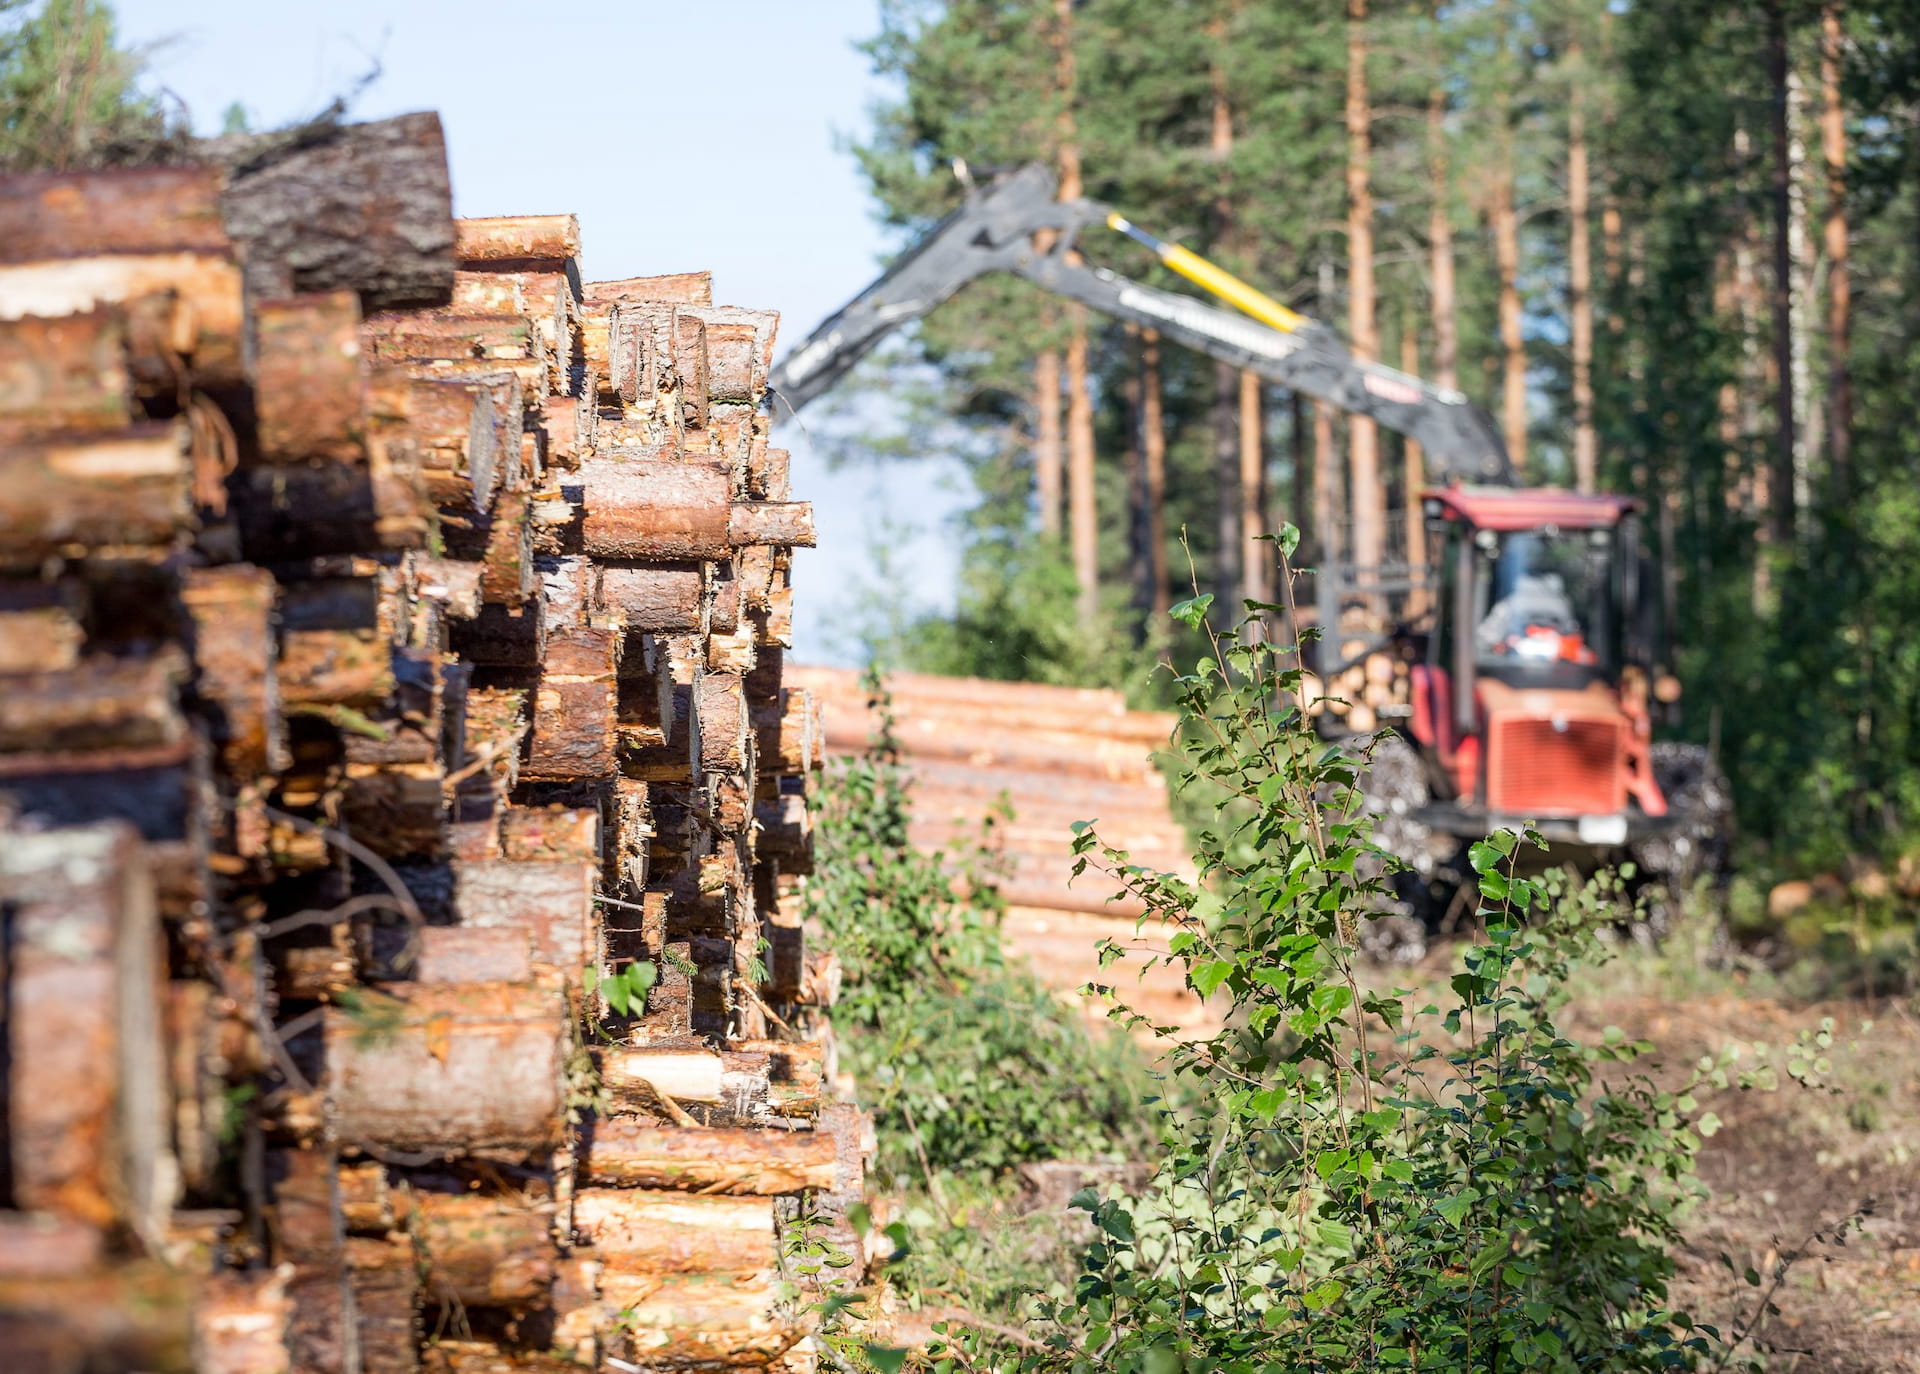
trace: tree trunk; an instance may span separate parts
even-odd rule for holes
[[[1060,401],[1061,359],[1058,350],[1049,349],[1040,353],[1034,363],[1034,461],[1041,530],[1044,536],[1057,537],[1060,532],[1064,467]]]
[[[1245,581],[1238,388],[1232,367],[1216,362],[1211,420],[1215,459],[1217,530],[1216,600],[1221,613],[1235,620]],[[1227,5],[1209,22],[1207,32],[1215,48],[1209,72],[1211,90],[1209,153],[1216,164],[1222,192],[1214,199],[1215,239],[1223,249],[1232,247],[1237,226],[1236,206],[1224,189],[1229,174],[1226,166],[1233,147],[1232,112],[1223,57],[1232,5]]]
[[[1081,615],[1089,620],[1098,611],[1098,532],[1095,484],[1096,464],[1091,396],[1088,381],[1087,319],[1084,305],[1069,306],[1070,333],[1065,360],[1067,399],[1066,437],[1068,526]],[[1076,71],[1073,44],[1073,0],[1054,0],[1054,23],[1051,34],[1055,63],[1056,97],[1059,103],[1056,124],[1060,200],[1077,201],[1083,193],[1080,153],[1074,114]],[[1069,261],[1079,262],[1078,254],[1070,254]]]
[[[1428,556],[1425,524],[1420,494],[1426,483],[1422,446],[1415,440],[1408,438],[1404,442],[1405,482],[1404,502],[1406,527],[1406,554],[1408,564],[1415,569],[1424,568]],[[1403,314],[1400,344],[1400,369],[1411,375],[1419,375],[1418,335],[1411,310]],[[1424,613],[1427,602],[1423,592],[1417,588],[1409,594],[1406,617],[1412,619]]]
[[[1348,557],[1350,552],[1341,535],[1343,504],[1332,406],[1318,399],[1313,402],[1313,448],[1314,524],[1318,534],[1318,560],[1323,565],[1331,559]]]
[[[1518,279],[1519,263],[1518,219],[1514,202],[1513,136],[1507,102],[1503,97],[1497,104],[1496,155],[1491,212],[1498,280],[1498,329],[1502,352],[1502,397],[1501,424],[1504,440],[1516,469],[1524,471],[1527,457],[1527,434],[1526,358],[1522,328],[1522,310]]]
[[[1369,360],[1378,357],[1373,252],[1373,205],[1370,180],[1371,144],[1371,112],[1368,87],[1367,0],[1347,0],[1347,79],[1345,114],[1348,139],[1347,183],[1349,275],[1349,336],[1355,356]],[[1349,422],[1351,500],[1353,511],[1353,560],[1362,566],[1373,566],[1382,562],[1384,543],[1384,494],[1380,475],[1378,427],[1369,417],[1354,415]]]
[[[1793,265],[1790,240],[1792,217],[1792,155],[1789,122],[1789,67],[1787,29],[1782,0],[1770,0],[1767,9],[1767,53],[1772,141],[1771,196],[1773,243],[1772,323],[1775,366],[1776,427],[1773,470],[1769,493],[1772,536],[1781,546],[1792,542],[1795,526],[1795,407],[1793,391]]]
[[[1429,244],[1432,299],[1431,310],[1435,330],[1434,384],[1447,389],[1457,388],[1458,329],[1453,230],[1450,208],[1450,162],[1445,119],[1448,100],[1444,85],[1436,84],[1430,91],[1427,114],[1427,153],[1430,191]]]
[[[1156,624],[1163,623],[1170,604],[1170,593],[1165,511],[1166,445],[1159,333],[1150,329],[1143,333],[1142,372],[1142,407],[1143,449],[1145,466],[1150,607]]]
[[[1273,600],[1272,578],[1269,573],[1270,546],[1261,540],[1266,532],[1266,479],[1263,447],[1264,429],[1261,380],[1250,371],[1241,371],[1238,380],[1238,478],[1241,512],[1241,561],[1245,598],[1262,601]]]
[[[1827,0],[1821,12],[1822,148],[1827,180],[1827,196],[1824,238],[1829,290],[1827,327],[1830,372],[1828,453],[1834,491],[1843,501],[1850,486],[1850,436],[1852,416],[1852,387],[1850,365],[1851,299],[1846,168],[1847,142],[1841,85],[1842,7],[1840,0]]]
[[[1213,367],[1213,394],[1211,417],[1217,501],[1216,605],[1223,615],[1237,611],[1243,583],[1240,498],[1238,423],[1238,383],[1235,370],[1228,363],[1216,362]]]
[[[1584,75],[1578,71],[1581,55],[1577,43],[1568,52],[1575,70],[1570,100],[1568,136],[1569,252],[1569,299],[1574,419],[1573,461],[1577,491],[1594,492],[1597,478],[1597,434],[1595,429],[1592,372],[1594,333],[1591,289],[1590,190]]]

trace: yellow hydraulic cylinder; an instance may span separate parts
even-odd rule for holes
[[[1291,333],[1312,322],[1309,318],[1289,308],[1247,283],[1180,245],[1164,243],[1116,213],[1110,213],[1107,219],[1108,226],[1152,250],[1166,266],[1251,316],[1281,331]]]

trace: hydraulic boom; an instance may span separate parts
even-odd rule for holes
[[[976,193],[891,265],[874,283],[823,324],[774,369],[770,385],[786,405],[799,410],[838,380],[890,330],[923,316],[981,275],[1005,271],[1117,319],[1157,330],[1162,337],[1311,397],[1371,419],[1422,444],[1429,471],[1435,478],[1511,485],[1514,470],[1490,417],[1460,393],[1356,356],[1334,329],[1283,306],[1188,250],[1162,243],[1095,201],[1057,201],[1055,179],[1046,167],[1036,164]],[[1248,312],[1236,313],[1070,260],[1085,226],[1102,223],[1147,245],[1171,268]],[[1052,229],[1056,239],[1046,252],[1035,248],[1034,235]]]

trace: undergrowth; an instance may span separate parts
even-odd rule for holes
[[[1700,1097],[1732,1083],[1765,1085],[1726,1055],[1706,1057],[1679,1081],[1656,1082],[1650,1046],[1610,1029],[1591,1044],[1574,1041],[1556,1022],[1578,978],[1615,955],[1616,896],[1605,885],[1566,887],[1523,876],[1522,846],[1545,844],[1530,832],[1500,831],[1472,848],[1479,918],[1444,993],[1431,999],[1358,960],[1358,928],[1378,902],[1383,862],[1354,785],[1362,761],[1319,739],[1305,717],[1296,658],[1266,641],[1249,623],[1211,636],[1212,652],[1175,680],[1186,735],[1185,778],[1238,799],[1197,837],[1198,883],[1143,868],[1078,826],[1079,863],[1111,872],[1173,934],[1168,955],[1199,994],[1226,1003],[1224,1027],[1209,1039],[1182,1040],[1114,1001],[1117,1022],[1163,1040],[1159,1169],[1138,1197],[1087,1189],[1074,1200],[1097,1228],[1070,1295],[1036,1300],[1034,1335],[1011,1345],[979,1332],[956,1332],[930,1352],[937,1370],[1111,1371],[1638,1370],[1723,1366],[1738,1356],[1741,1334],[1697,1323],[1668,1303],[1679,1217],[1697,1193],[1695,1155],[1719,1123]],[[1188,627],[1204,630],[1210,597],[1175,608]]]
[[[1051,1159],[1102,1160],[1122,1158],[1145,1139],[1138,1102],[1144,1082],[1138,1057],[1120,1036],[1102,1033],[1043,986],[1024,962],[1008,956],[1001,944],[993,831],[1008,815],[1003,806],[985,819],[979,840],[951,854],[924,855],[907,842],[911,807],[907,772],[899,763],[887,698],[875,673],[866,682],[882,726],[867,753],[834,763],[823,791],[816,828],[816,870],[805,891],[805,909],[843,961],[844,983],[835,1012],[836,1029],[880,1130],[882,1182],[939,1189],[943,1174],[989,1183],[1023,1162]]]

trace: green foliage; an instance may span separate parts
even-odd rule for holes
[[[1535,835],[1501,831],[1473,848],[1482,926],[1437,1002],[1412,989],[1375,985],[1356,959],[1356,928],[1372,908],[1379,855],[1353,787],[1356,759],[1321,742],[1296,706],[1301,676],[1269,642],[1219,634],[1214,651],[1176,679],[1184,719],[1200,741],[1186,752],[1187,777],[1241,801],[1197,843],[1202,886],[1136,866],[1082,827],[1078,862],[1115,873],[1158,919],[1175,924],[1169,952],[1197,993],[1228,1003],[1225,1028],[1207,1040],[1166,1039],[1166,1071],[1191,1099],[1166,1105],[1164,1158],[1152,1186],[1136,1200],[1085,1193],[1076,1199],[1098,1231],[1071,1299],[1048,1309],[1065,1324],[1028,1370],[1648,1370],[1690,1366],[1716,1347],[1718,1333],[1668,1308],[1676,1211],[1695,1190],[1693,1156],[1718,1123],[1695,1094],[1730,1084],[1731,1057],[1706,1059],[1678,1086],[1660,1087],[1642,1065],[1652,1048],[1610,1028],[1596,1045],[1575,1042],[1554,1021],[1578,972],[1610,957],[1605,932],[1617,918],[1613,886],[1578,888],[1557,901],[1521,862]],[[1111,1014],[1135,1030],[1147,1023],[1120,1004]],[[1818,1039],[1794,1063],[1817,1066]]]
[[[872,674],[867,683],[886,724],[867,756],[834,764],[822,793],[816,833],[816,871],[806,890],[806,914],[820,924],[842,960],[845,980],[834,1018],[844,1051],[880,1124],[883,1167],[898,1178],[956,1173],[992,1176],[1028,1159],[1109,1157],[1136,1139],[1137,1066],[1126,1044],[1094,1034],[1020,963],[1008,959],[1000,944],[991,843],[997,816],[988,816],[981,843],[958,855],[924,856],[908,842],[910,806],[904,770],[897,764],[884,693]]]
[[[650,961],[634,961],[603,978],[596,967],[589,965],[585,971],[585,990],[589,996],[598,990],[614,1013],[625,1017],[632,1009],[644,1007],[647,992],[657,983],[658,969]]]
[[[44,0],[37,10],[0,30],[0,172],[60,171],[154,160],[155,152],[177,136],[157,101],[136,87],[142,64],[138,55],[119,47],[111,7],[100,0]],[[27,9],[27,0],[0,0],[0,25]]]

